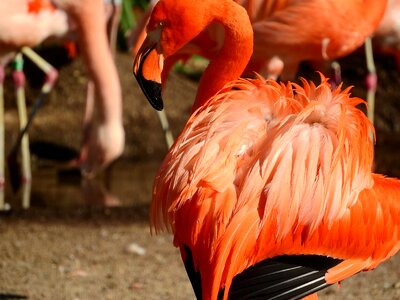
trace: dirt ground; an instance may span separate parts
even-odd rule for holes
[[[195,299],[177,251],[172,245],[171,238],[168,234],[150,236],[147,218],[153,176],[166,150],[164,140],[156,114],[145,101],[131,73],[132,59],[126,54],[118,54],[116,58],[123,88],[124,104],[124,120],[126,131],[126,150],[122,159],[115,168],[122,170],[109,189],[120,199],[122,206],[106,207],[99,205],[89,205],[78,191],[82,183],[77,183],[64,192],[65,199],[51,189],[49,181],[39,182],[47,176],[55,176],[48,168],[44,171],[39,159],[34,160],[34,183],[32,195],[32,207],[27,210],[16,209],[0,216],[0,299],[71,300],[116,299]],[[53,143],[78,150],[80,142],[80,128],[86,81],[81,61],[77,60],[61,70],[60,79],[48,102],[35,119],[30,136],[32,144],[42,142]],[[400,176],[400,162],[398,154],[400,143],[400,80],[392,59],[380,58],[378,64],[380,83],[377,99],[377,130],[376,167],[378,171],[394,176]],[[331,287],[320,293],[320,299],[400,299],[400,256],[398,255],[373,271],[360,274],[342,283],[341,288]],[[196,84],[180,75],[170,77],[165,106],[176,136],[186,119],[195,93]],[[353,91],[354,95],[364,97],[362,55],[354,55],[342,61],[345,84],[357,86]],[[6,139],[7,147],[16,138],[16,114],[12,94],[7,96]],[[30,98],[36,94],[36,90],[30,90]],[[12,203],[15,197],[5,193]],[[47,155],[42,151],[36,155],[43,156]]]

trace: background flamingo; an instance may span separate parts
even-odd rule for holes
[[[396,60],[398,68],[400,69],[400,23],[399,19],[400,11],[400,0],[388,0],[388,4],[383,18],[376,31],[374,34],[374,38],[373,40],[375,48],[379,52],[385,54],[393,55]]]
[[[286,0],[259,0],[253,1],[235,0],[246,9],[252,23],[254,34],[254,51],[249,63],[244,72],[244,76],[254,76],[254,71],[276,79],[278,76],[283,80],[293,80],[302,61],[311,61],[319,69],[327,70],[327,63],[332,64],[334,71],[333,77],[336,84],[341,83],[340,66],[337,62],[330,63],[335,60],[351,53],[360,47],[368,37],[370,37],[377,27],[384,13],[387,1],[369,1],[365,2],[355,1],[332,1],[316,0],[308,1]],[[175,54],[166,60],[163,70],[163,78],[167,77],[173,65],[179,60],[185,61],[194,54],[203,56],[209,59],[213,58],[219,50],[224,39],[223,29],[217,23],[212,25]],[[368,102],[370,108],[369,117],[373,122],[377,79],[371,51],[367,53],[369,74],[367,78]],[[151,1],[149,7],[137,29],[133,34],[132,53],[135,57],[144,38],[145,28],[152,8],[157,1]]]
[[[281,75],[284,80],[293,79],[301,62],[308,60],[316,61],[333,60],[349,54],[361,46],[366,38],[372,35],[379,23],[383,15],[387,1],[369,1],[365,2],[353,1],[329,1],[315,0],[309,1],[283,0],[279,1],[265,0],[252,1],[242,0],[237,0],[248,12],[254,31],[254,51],[246,72],[248,74],[253,71],[276,76]],[[219,51],[224,37],[222,27],[213,25],[170,58],[172,62],[196,54],[201,55],[210,59]],[[132,53],[135,56],[144,38],[145,28],[152,8],[157,1],[152,1],[139,27],[133,35]]]
[[[87,105],[84,120],[84,127],[83,142],[79,162],[82,169],[87,173],[95,172],[107,165],[122,153],[124,142],[124,132],[122,124],[122,100],[119,80],[110,49],[105,26],[105,16],[103,2],[99,0],[78,1],[74,0],[56,0],[57,10],[44,8],[32,17],[32,13],[27,15],[28,5],[33,2],[29,0],[18,0],[11,3],[2,3],[1,11],[5,15],[2,19],[2,36],[0,37],[3,54],[16,50],[23,46],[34,46],[55,33],[59,36],[65,34],[67,29],[76,28],[79,37],[79,41],[91,81],[88,86],[88,94]],[[40,15],[54,15],[53,19],[48,18],[44,21],[38,22]],[[94,103],[96,102],[97,118],[93,120]],[[32,33],[32,29],[35,24],[39,28]],[[33,1],[42,4],[49,1]],[[17,25],[13,26],[15,18]]]
[[[97,113],[97,119],[93,121],[91,115],[92,107],[88,98],[84,121],[84,134],[83,143],[80,160],[82,169],[87,173],[96,172],[100,168],[108,164],[122,153],[124,144],[124,132],[122,122],[122,103],[121,90],[118,75],[113,60],[105,28],[105,19],[103,2],[100,0],[79,1],[75,0],[55,0],[56,5],[66,11],[73,21],[77,24],[79,37],[79,43],[81,47],[83,56],[86,63],[89,75],[93,82]]]
[[[251,56],[253,35],[250,21],[245,11],[232,1],[196,1],[160,0],[153,10],[148,27],[148,35],[135,60],[134,73],[151,104],[157,108],[163,107],[160,92],[162,61],[173,55],[212,22],[220,22],[225,28],[224,44],[201,78],[192,116],[162,164],[154,185],[151,219],[154,231],[170,228],[174,234],[174,244],[179,247],[196,296],[203,299],[240,299],[259,297],[263,299],[298,299],[363,270],[369,270],[396,253],[400,247],[398,232],[400,223],[400,207],[396,198],[400,190],[400,181],[371,173],[373,155],[369,132],[371,125],[364,114],[354,106],[364,101],[349,96],[348,90],[342,91],[338,88],[332,91],[325,78],[319,86],[303,81],[304,88],[290,83],[286,85],[262,79],[232,81],[242,73]],[[196,8],[197,19],[188,13]]]
[[[20,128],[24,128],[27,124],[24,88],[25,77],[22,68],[23,66],[21,53],[16,55],[12,52],[19,50],[31,59],[47,74],[47,78],[42,88],[42,97],[49,92],[57,76],[54,68],[47,63],[28,48],[37,44],[50,37],[65,34],[67,30],[67,19],[64,12],[57,10],[50,6],[48,1],[32,1],[16,0],[12,4],[3,2],[0,5],[0,71],[0,84],[2,90],[5,74],[4,67],[15,55],[15,69],[13,75],[16,88],[17,102],[20,119]],[[20,134],[16,146],[11,150],[11,154],[12,161],[16,161],[15,157],[20,143],[22,144],[22,172],[23,180],[29,182],[31,178],[30,162],[29,155],[29,143],[27,137]],[[5,207],[3,190],[4,180],[4,103],[3,94],[1,91],[0,104],[1,108],[0,119],[1,127],[0,140],[0,179],[1,183],[0,210]],[[14,164],[10,169],[16,167]]]

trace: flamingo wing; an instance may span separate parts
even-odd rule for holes
[[[171,228],[174,233],[174,244],[180,248],[190,278],[197,294],[211,293],[213,299],[223,290],[223,297],[227,297],[231,286],[235,294],[243,295],[247,290],[233,278],[242,272],[242,280],[257,281],[253,289],[279,296],[285,289],[299,295],[306,295],[361,271],[372,268],[398,251],[399,208],[395,201],[399,189],[396,182],[371,174],[372,150],[369,134],[372,127],[362,112],[356,108],[361,100],[337,89],[332,92],[324,77],[320,86],[304,83],[304,89],[292,84],[280,85],[272,81],[252,80],[240,80],[230,85],[193,114],[184,130],[167,156],[156,179],[152,207],[152,223],[155,229]],[[310,255],[306,264],[300,259],[291,258],[292,266],[286,266],[287,261],[279,261],[279,269],[291,283],[269,276],[283,289],[266,291],[262,285],[271,284],[268,280],[260,283],[258,276],[272,264],[282,255],[294,256]],[[339,260],[331,260],[326,257],[333,257]],[[292,273],[292,267],[298,270]]]
[[[310,255],[303,255],[301,256],[281,256],[259,262],[242,272],[234,278],[229,293],[229,299],[235,300],[242,299],[269,299],[273,300],[300,299],[308,295],[324,288],[329,285],[325,279],[325,275],[328,269],[335,266],[341,262],[340,260],[324,256]]]
[[[338,239],[339,235],[358,234],[350,229],[354,218],[348,211],[363,211],[364,204],[358,202],[360,193],[372,187],[375,182],[370,172],[372,161],[372,147],[369,137],[370,124],[361,111],[354,107],[363,101],[337,89],[332,92],[324,77],[320,86],[304,83],[304,89],[292,84],[280,85],[272,81],[254,80],[240,80],[232,84],[194,113],[182,133],[164,161],[155,182],[151,217],[154,230],[169,228],[174,232],[174,244],[181,248],[182,255],[193,282],[197,282],[201,273],[201,291],[211,291],[211,295],[217,295],[223,287],[228,290],[234,277],[257,263],[282,255],[310,255],[331,256],[340,259],[351,259],[343,251],[343,246]],[[298,262],[299,273],[292,274],[293,291],[302,284],[301,278],[310,271],[310,264],[302,265]],[[324,277],[334,264],[327,262],[324,268],[315,269],[322,285],[335,282]],[[352,263],[352,273],[357,272],[369,266],[365,262],[361,265]],[[345,274],[339,266],[335,274]],[[312,292],[318,286],[310,285],[308,291]],[[289,268],[282,263],[282,271]]]
[[[341,263],[341,260],[324,256],[312,255],[299,255],[297,256],[282,256],[264,260],[255,264],[233,278],[232,285],[229,290],[229,299],[233,300],[256,299],[271,299],[275,300],[296,299],[300,299],[312,293],[314,293],[332,284],[327,282],[326,275],[329,269],[334,267]],[[184,264],[195,294],[197,299],[202,299],[201,274],[195,268],[192,253],[189,247],[186,246],[181,249],[185,257]],[[225,289],[221,289],[218,294],[218,299],[222,298]]]

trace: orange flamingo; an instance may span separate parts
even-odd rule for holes
[[[371,36],[381,20],[388,0],[378,1],[369,0],[365,1],[351,0],[334,1],[316,0],[307,1],[287,0],[233,0],[245,8],[252,23],[254,34],[254,51],[248,65],[244,71],[243,76],[253,76],[255,71],[275,79],[290,80],[294,79],[301,62],[311,60],[317,69],[327,70],[327,62],[333,67],[334,71],[333,83],[339,84],[341,80],[340,65],[332,61],[351,53],[361,46],[366,39]],[[177,53],[165,60],[162,76],[164,83],[172,67],[179,60],[185,61],[195,54],[212,59],[220,49],[224,39],[223,28],[216,23],[211,25],[184,47],[180,49]],[[367,62],[369,73],[367,79],[369,114],[369,118],[373,121],[377,80],[372,57]],[[131,52],[135,57],[145,35],[145,28],[152,8],[157,1],[152,1],[137,30],[133,32]],[[331,21],[334,15],[335,22]],[[370,51],[367,55],[371,55]]]
[[[364,114],[354,106],[365,101],[350,97],[348,89],[341,91],[340,87],[332,90],[324,77],[318,86],[303,80],[303,87],[293,83],[281,84],[260,77],[252,80],[238,79],[252,55],[253,35],[251,24],[246,11],[233,1],[160,0],[153,10],[148,26],[148,34],[135,60],[134,73],[147,98],[155,108],[162,108],[161,87],[161,73],[164,60],[174,54],[206,27],[215,22],[221,23],[225,30],[225,39],[220,51],[210,63],[200,81],[192,115],[162,164],[155,179],[151,209],[152,230],[156,232],[167,229],[174,233],[174,245],[179,248],[197,298],[206,299],[298,299],[314,293],[330,284],[336,283],[358,272],[371,269],[397,252],[400,247],[400,204],[398,200],[400,181],[372,173],[373,149],[368,134],[373,127]],[[192,9],[196,11],[196,18],[190,13]]]
[[[293,79],[301,62],[306,60],[319,61],[333,60],[349,54],[361,46],[366,38],[372,35],[379,23],[384,13],[387,1],[379,1],[369,0],[365,1],[351,0],[332,1],[318,0],[305,1],[291,0],[234,0],[245,8],[251,20],[254,33],[254,51],[247,68],[245,74],[249,75],[254,71],[267,74],[276,77],[280,75],[283,80]],[[167,60],[164,72],[166,76],[170,68],[177,60],[186,59],[194,54],[201,55],[209,59],[213,58],[220,49],[224,39],[224,34],[222,28],[216,24],[213,24],[174,55]],[[144,31],[152,8],[156,1],[152,2],[139,27],[134,33],[132,52],[135,56],[144,38]]]
[[[362,45],[365,39],[373,34],[383,15],[387,1],[325,1],[321,0],[307,1],[265,1],[264,7],[275,5],[279,8],[267,13],[262,14],[253,22],[254,40],[255,46],[251,64],[261,65],[266,57],[270,59],[274,58],[282,61],[282,79],[291,79],[295,76],[298,66],[302,61],[309,60],[317,61],[332,60],[348,55]],[[254,1],[243,1],[250,3]]]

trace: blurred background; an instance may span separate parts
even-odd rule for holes
[[[7,164],[3,192],[4,205],[0,218],[0,299],[194,299],[193,295],[178,253],[171,245],[171,237],[167,234],[151,237],[148,227],[148,214],[153,178],[168,148],[158,116],[142,94],[132,73],[133,59],[130,48],[140,39],[137,29],[143,26],[148,1],[125,0],[121,2],[104,1],[103,6],[106,26],[99,28],[109,39],[113,63],[116,68],[122,96],[122,123],[125,130],[125,147],[119,158],[94,178],[83,178],[76,164],[85,140],[85,112],[91,80],[99,84],[103,81],[92,75],[97,69],[89,66],[83,43],[78,40],[84,29],[68,35],[68,38],[44,40],[32,48],[58,71],[59,76],[28,129],[32,176],[31,184],[22,184],[16,192],[11,188]],[[373,40],[374,56],[378,81],[375,108],[376,143],[375,148],[375,168],[377,173],[400,177],[400,112],[399,39],[388,45],[379,40]],[[165,93],[165,110],[173,136],[177,136],[188,118],[196,90],[198,79],[209,61],[195,55],[184,64],[178,63],[171,71]],[[358,275],[342,283],[342,288],[332,287],[322,293],[321,299],[400,299],[400,259],[395,257],[372,272]],[[19,122],[14,79],[15,64],[10,58],[5,65],[4,94],[4,142],[7,156],[18,137]],[[347,56],[338,59],[344,87],[353,86],[351,95],[365,99],[367,91],[366,81],[367,71],[364,45]],[[22,66],[26,79],[26,105],[29,112],[39,95],[46,76],[34,63],[27,58]],[[312,64],[303,61],[297,75],[319,82],[319,77]],[[0,56],[9,51],[5,46],[3,54],[0,42]],[[91,63],[97,66],[101,61]]]

